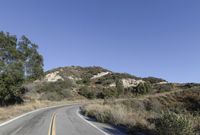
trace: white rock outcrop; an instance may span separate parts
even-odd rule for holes
[[[68,76],[67,78],[74,81],[79,81],[83,79],[76,77],[72,76]]]
[[[122,81],[124,88],[132,87],[136,87],[139,83],[143,83],[146,81],[133,79],[127,78],[129,79],[122,79]]]
[[[64,79],[59,75],[59,71],[55,71],[55,72],[50,73],[46,75],[45,74],[44,81],[49,82],[55,82],[59,80],[63,80],[64,82]]]
[[[111,87],[116,87],[116,83],[112,83],[108,86]]]
[[[156,83],[159,84],[167,84],[169,82],[164,81],[162,82]]]
[[[102,73],[98,73],[98,74],[93,76],[91,79],[96,79],[104,76],[110,74],[110,72],[100,72]]]

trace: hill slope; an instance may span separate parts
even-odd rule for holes
[[[72,97],[79,98],[83,97],[90,98],[96,98],[117,97],[125,95],[128,96],[133,96],[135,93],[143,91],[145,88],[144,92],[149,90],[147,90],[149,86],[158,85],[160,83],[168,85],[166,81],[162,79],[150,77],[148,78],[142,78],[132,75],[125,73],[116,73],[101,67],[88,67],[73,66],[69,67],[62,67],[51,70],[46,72],[43,78],[37,80],[33,83],[26,84],[25,86],[28,91],[24,97],[27,99],[34,98],[41,99],[56,100],[60,100],[64,98],[74,98]]]

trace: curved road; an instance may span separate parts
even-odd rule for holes
[[[85,120],[85,117],[81,116],[78,112],[79,108],[79,105],[73,105],[69,106],[56,107],[54,108],[45,109],[32,113],[20,118],[13,121],[0,127],[0,135],[126,135],[117,129],[109,125],[99,123]]]

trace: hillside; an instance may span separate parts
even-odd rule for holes
[[[83,101],[86,99],[90,99],[87,105],[83,106],[81,109],[84,115],[94,118],[99,121],[109,123],[116,126],[122,126],[129,134],[146,135],[170,135],[168,134],[177,135],[199,135],[200,131],[200,101],[200,84],[192,83],[185,83],[181,84],[177,83],[170,83],[163,79],[154,77],[141,78],[127,73],[118,73],[99,67],[88,67],[72,66],[70,67],[61,67],[45,72],[43,77],[33,82],[26,83],[22,86],[25,90],[22,99],[27,103],[32,103],[26,101],[38,101],[42,103],[46,101],[53,103],[56,101],[62,102],[63,101],[79,100]],[[104,99],[97,102],[94,100],[90,101],[92,99]]]
[[[152,77],[146,78],[142,78],[131,75],[127,73],[116,73],[101,67],[88,67],[72,66],[70,67],[62,67],[51,70],[45,73],[44,77],[31,83],[25,85],[27,92],[24,96],[24,98],[28,99],[32,98],[41,99],[56,100],[60,100],[64,98],[83,98],[85,97],[90,99],[95,98],[102,98],[117,97],[130,96],[128,97],[134,96],[137,94],[144,94],[150,92],[150,88],[152,93],[155,92],[163,91],[171,89],[172,86],[162,79]]]
[[[105,100],[104,103],[97,103],[85,105],[82,109],[83,114],[90,117],[94,118],[99,121],[108,123],[124,127],[128,133],[128,134],[133,135],[200,135],[200,86],[194,86],[191,88],[185,88],[180,90],[168,92],[142,96],[136,98],[109,100]]]

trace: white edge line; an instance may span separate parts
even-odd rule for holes
[[[12,119],[7,121],[0,124],[0,127],[4,126],[16,120],[26,116],[33,113],[48,109],[52,109],[53,108],[65,106],[70,105],[68,106],[73,105],[78,105],[76,104],[67,104],[65,105],[60,105],[48,107],[37,109],[29,112],[16,117]]]
[[[76,114],[84,121],[99,131],[105,135],[111,135],[107,133],[106,132],[99,128],[95,125],[92,123],[88,121],[79,113],[80,109],[77,109]]]

